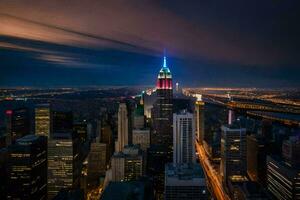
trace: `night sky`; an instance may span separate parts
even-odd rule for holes
[[[184,0],[155,0],[151,1],[137,0],[74,0],[70,1],[62,0],[41,1],[37,0],[0,0],[0,86],[30,86],[43,87],[109,85],[154,85],[157,74],[162,65],[162,57],[165,48],[168,59],[168,65],[174,77],[174,82],[178,82],[183,86],[220,86],[243,87],[300,87],[300,1],[296,0],[235,0]]]

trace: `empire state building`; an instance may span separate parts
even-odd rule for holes
[[[151,139],[151,143],[157,145],[162,145],[170,150],[167,151],[172,151],[172,146],[173,142],[172,135],[172,130],[173,106],[172,102],[173,98],[172,79],[171,72],[167,65],[166,57],[164,55],[163,66],[159,72],[156,87],[157,100],[154,104],[153,109],[153,133]]]

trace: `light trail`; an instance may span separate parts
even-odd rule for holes
[[[223,187],[221,182],[218,178],[217,172],[215,171],[208,158],[206,154],[203,146],[199,144],[197,140],[196,141],[196,149],[198,153],[199,160],[205,172],[208,184],[209,184],[215,198],[219,200],[230,200],[229,196],[228,196]]]

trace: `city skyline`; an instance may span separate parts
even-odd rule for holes
[[[298,22],[300,18],[300,2],[285,0],[246,1],[164,0],[149,1],[143,0],[96,0],[48,1],[26,0],[1,0],[0,8],[0,199],[99,200],[246,200],[254,199],[267,200],[292,200],[300,197],[300,101],[300,42]]]
[[[70,4],[60,1],[43,2],[37,3],[33,0],[29,3],[18,1],[2,1],[0,8],[0,21],[2,25],[0,32],[1,69],[0,82],[0,87],[28,86],[43,87],[84,86],[122,85],[154,85],[155,72],[159,70],[162,62],[163,50],[167,50],[168,61],[171,71],[175,73],[174,80],[184,86],[193,87],[197,86],[258,87],[299,87],[299,54],[297,50],[299,27],[295,25],[299,16],[300,3],[289,1],[253,1],[245,3],[237,2],[216,2],[190,1],[189,4],[178,1],[166,1],[148,2],[132,1],[126,3],[119,1],[100,2],[90,1],[84,5],[79,1],[74,1]]]

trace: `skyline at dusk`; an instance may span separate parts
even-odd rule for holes
[[[161,68],[165,48],[169,66],[174,75],[174,83],[179,82],[182,87],[210,86],[220,87],[300,87],[300,61],[300,53],[298,49],[300,29],[297,25],[300,11],[300,4],[295,1],[284,1],[274,0],[245,2],[235,1],[190,1],[186,4],[179,1],[90,1],[83,3],[77,0],[70,3],[66,1],[9,1],[3,0],[0,4],[0,56],[1,60],[0,77],[0,87],[24,86],[41,87],[82,86],[126,85],[155,85],[156,72]]]
[[[82,200],[294,200],[300,197],[300,63],[300,1],[284,0],[255,0],[249,1],[229,0],[79,0],[0,0],[0,199]]]

